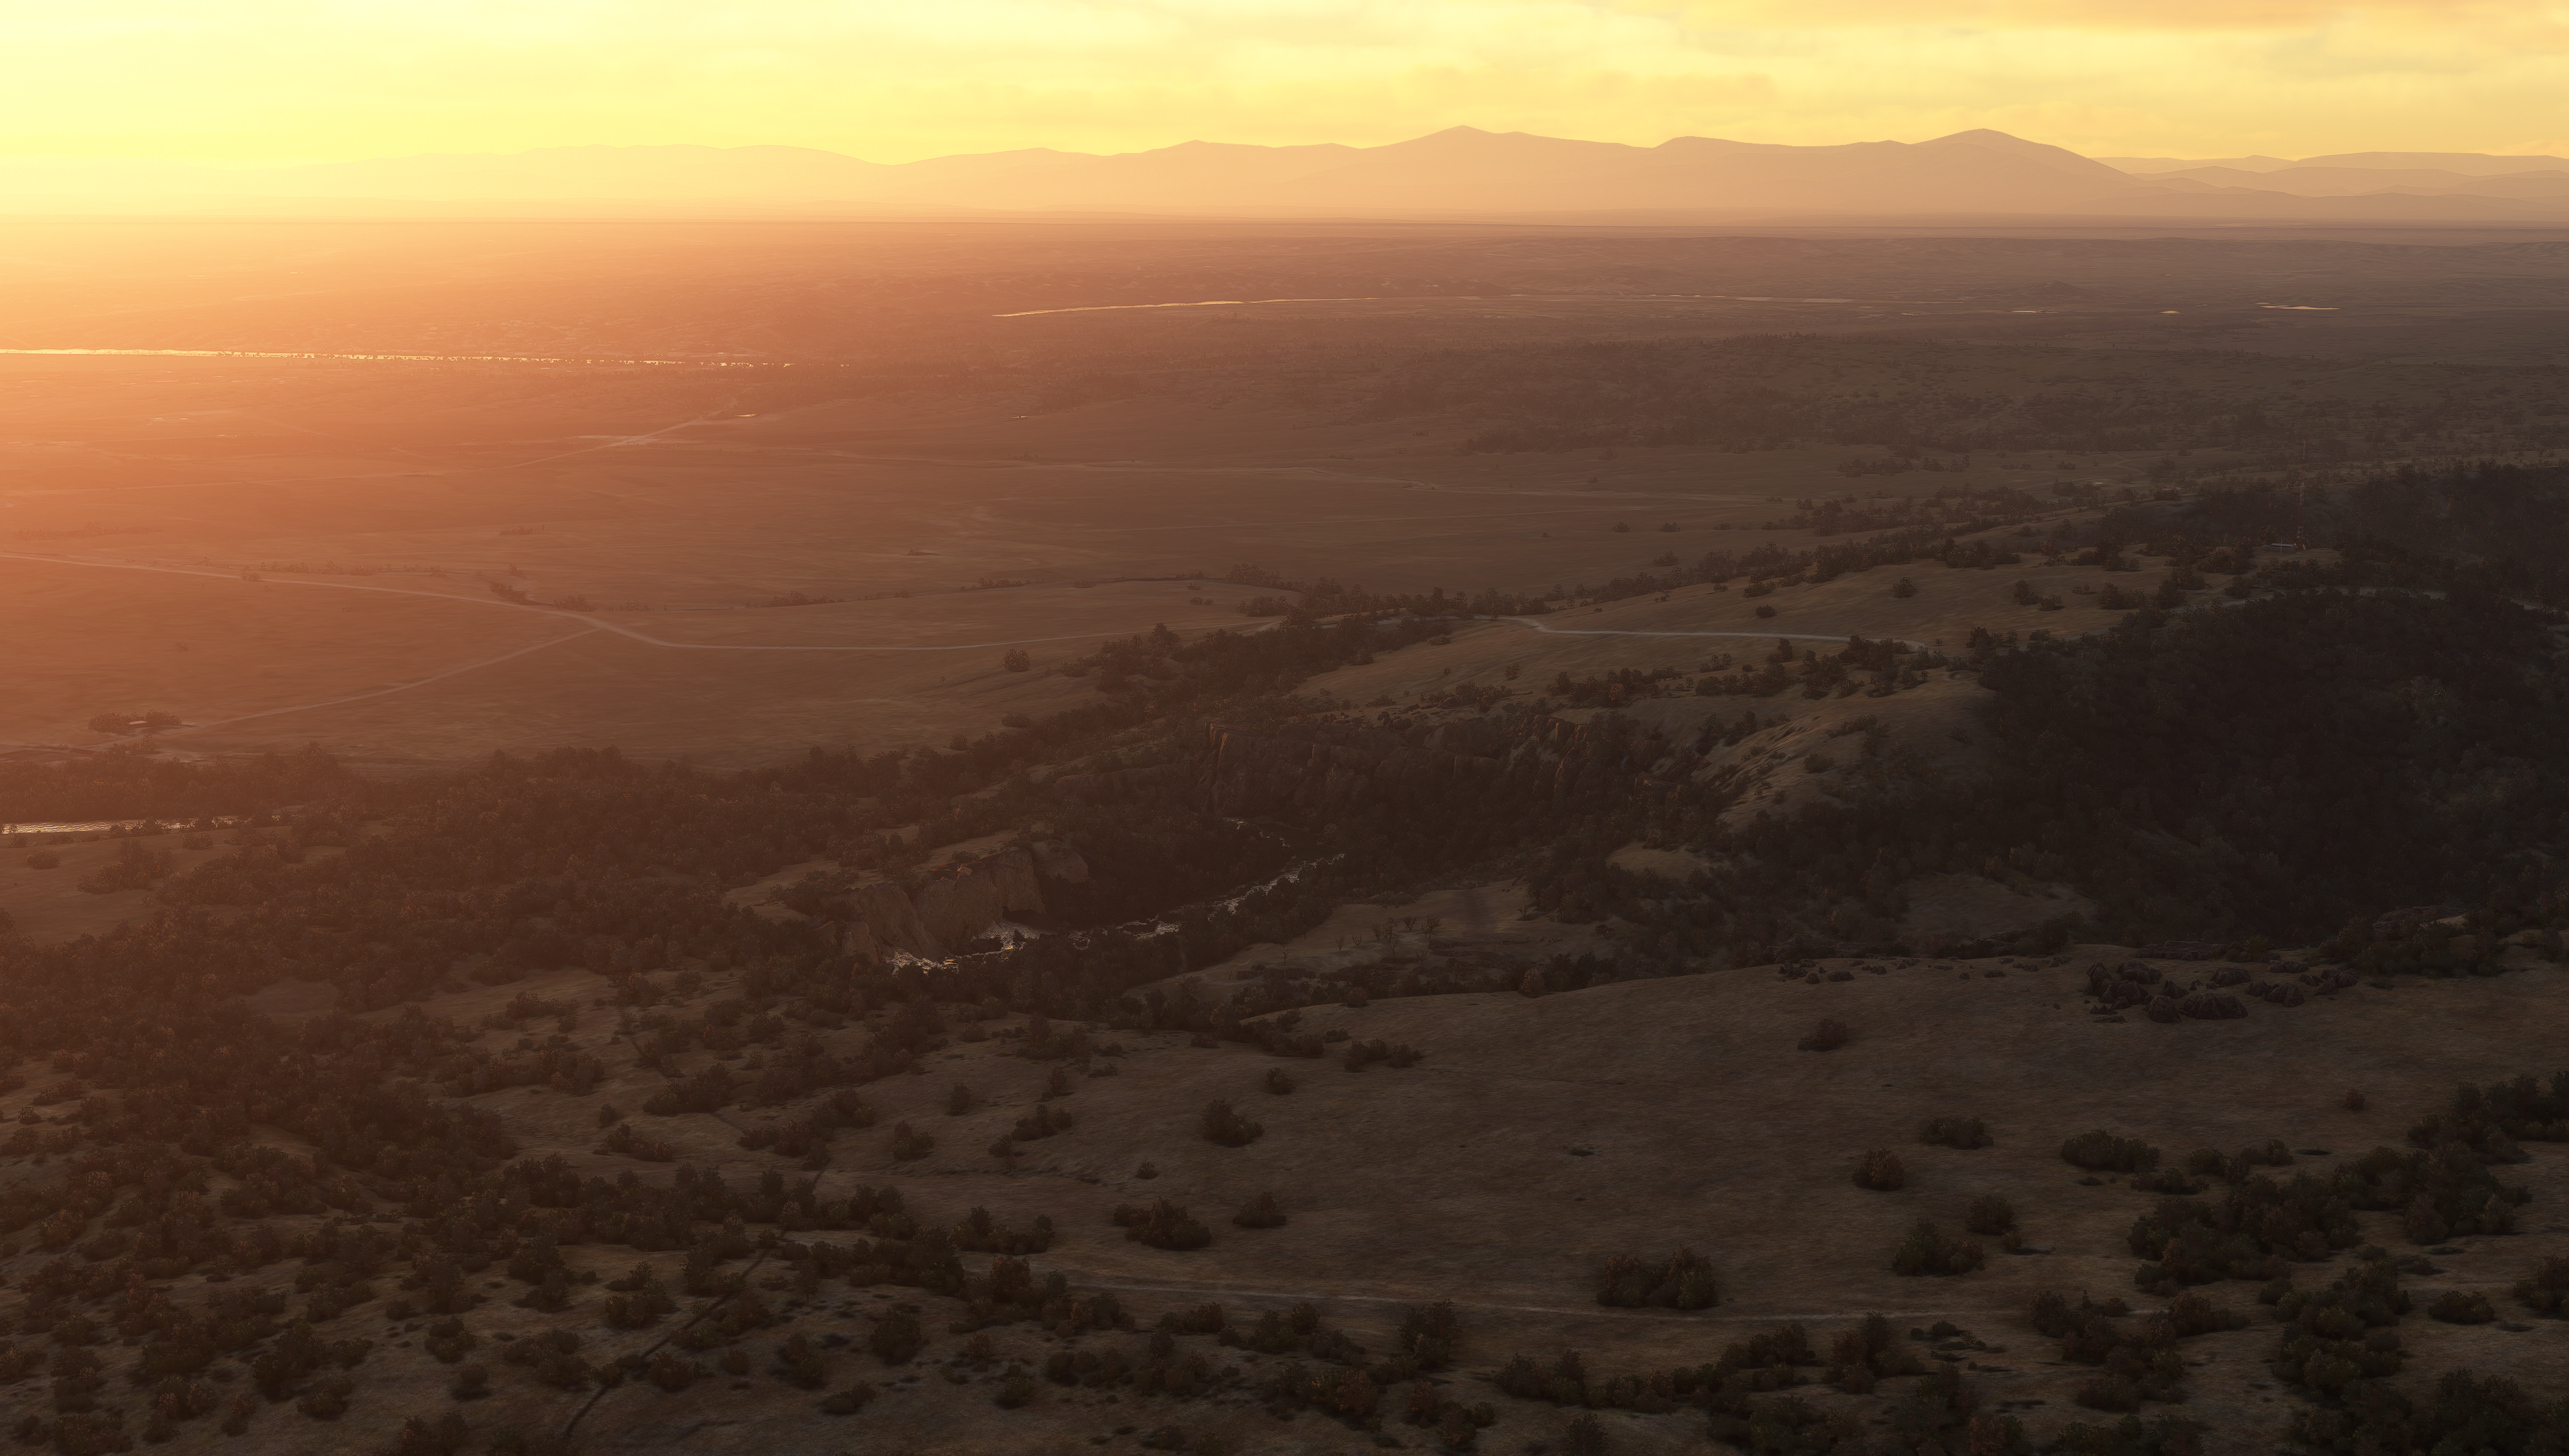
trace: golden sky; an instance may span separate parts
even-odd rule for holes
[[[9,82],[0,89],[0,155],[111,156],[241,162],[338,159],[587,144],[798,144],[884,161],[1034,146],[1124,152],[1186,141],[1380,144],[1459,124],[1646,145],[1683,134],[1802,144],[1910,140],[1986,126],[2099,155],[2214,157],[2383,150],[2569,151],[2569,3],[2532,0],[0,0]]]

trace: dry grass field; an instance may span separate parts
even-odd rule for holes
[[[875,747],[988,731],[1003,714],[1043,712],[1079,699],[1040,667],[1108,634],[1255,626],[1236,607],[1264,590],[1221,581],[1236,565],[1383,590],[1542,590],[1650,570],[1666,558],[1812,543],[1807,531],[1770,531],[1800,496],[1844,491],[1834,450],[1467,456],[1404,425],[1344,423],[1288,407],[1121,400],[1015,415],[980,405],[852,400],[743,411],[722,371],[18,356],[0,364],[0,592],[15,619],[46,624],[16,641],[19,690],[0,719],[0,741],[80,743],[94,713],[156,709],[210,728],[188,735],[215,751],[317,741],[353,759],[393,766],[583,743],[716,763],[761,762],[817,744]],[[1792,632],[1966,626],[1976,603],[1925,614],[1846,611],[1781,597]],[[1618,665],[1635,649],[1612,638],[1546,643],[1545,660]],[[1756,626],[1743,607],[1680,596],[1685,630]],[[1996,462],[1989,479],[2047,489],[2063,461]],[[1005,643],[1026,643],[1038,673],[996,676]],[[2121,461],[2085,460],[2072,478],[2130,479]],[[1627,603],[1612,623],[1643,628],[1661,619]],[[754,603],[815,597],[840,603],[741,611]]]

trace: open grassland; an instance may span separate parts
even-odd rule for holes
[[[427,596],[332,590],[208,575],[10,558],[0,561],[0,609],[15,625],[10,634],[11,689],[0,711],[0,740],[89,742],[102,739],[83,725],[99,713],[169,710],[191,723],[210,724],[380,689],[451,671],[562,637],[578,625],[543,615]]]
[[[0,591],[30,632],[0,739],[79,743],[93,714],[160,709],[212,728],[194,737],[213,750],[318,741],[363,760],[420,763],[572,743],[745,763],[819,743],[881,747],[971,732],[1081,701],[1087,686],[1045,671],[1100,635],[1255,626],[1237,608],[1275,589],[1215,581],[1120,581],[1119,577],[1226,575],[1239,564],[1386,590],[1570,587],[1716,550],[1808,542],[1807,532],[1775,530],[1791,480],[1816,490],[1828,455],[1461,458],[1404,426],[1319,424],[1295,412],[1123,401],[1012,420],[955,408],[925,419],[867,404],[727,411],[719,373],[516,371],[532,403],[483,372],[389,364],[74,358],[8,362],[18,395],[0,414],[19,442],[0,507]],[[998,658],[1007,643],[1025,643],[1036,671],[1002,675]],[[744,612],[742,606],[819,597],[842,601]],[[696,649],[847,648],[847,654]],[[953,655],[863,649],[959,648]]]

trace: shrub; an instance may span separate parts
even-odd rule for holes
[[[1872,1150],[1863,1155],[1855,1170],[1853,1180],[1856,1187],[1873,1191],[1897,1191],[1905,1185],[1905,1169],[1896,1156],[1885,1150]]]
[[[354,1382],[346,1375],[328,1375],[314,1381],[310,1389],[296,1403],[299,1410],[308,1417],[319,1420],[335,1420],[347,1411],[354,1388]]]
[[[936,1140],[931,1136],[916,1132],[907,1121],[897,1123],[893,1131],[891,1157],[897,1161],[910,1161],[927,1156],[933,1149]]]
[[[1149,1206],[1119,1205],[1113,1212],[1113,1222],[1127,1230],[1127,1238],[1153,1248],[1181,1251],[1204,1248],[1212,1242],[1211,1231],[1191,1217],[1188,1210],[1167,1199],[1159,1199]]]
[[[2293,1164],[2294,1155],[2280,1139],[2270,1139],[2264,1143],[2243,1149],[2237,1156],[2239,1162],[2245,1165],[2283,1167]]]
[[[1828,1051],[1840,1048],[1852,1040],[1852,1032],[1845,1022],[1835,1018],[1824,1018],[1798,1044],[1800,1049],[1808,1051]]]
[[[2341,1108],[2351,1112],[2362,1112],[2367,1110],[2368,1102],[2365,1094],[2359,1089],[2348,1089],[2341,1098]]]
[[[1755,615],[1760,618],[1774,618],[1777,614],[1777,608],[1770,604],[1761,603],[1755,609]]]
[[[2115,1172],[2136,1173],[2155,1168],[2161,1160],[2159,1150],[2136,1139],[2117,1138],[2100,1130],[2092,1130],[2065,1141],[2061,1148],[2061,1158],[2073,1165],[2092,1172]]]
[[[1261,1194],[1234,1216],[1233,1221],[1239,1228],[1260,1229],[1281,1227],[1287,1223],[1287,1217],[1282,1210],[1274,1193],[1270,1192]]]
[[[993,1395],[993,1403],[1003,1409],[1018,1409],[1034,1401],[1040,1387],[1030,1375],[1019,1373],[1007,1377]]]
[[[2397,1374],[2404,1359],[2394,1324],[2410,1307],[2410,1297],[2397,1287],[2397,1272],[2384,1251],[2367,1246],[2344,1274],[2323,1290],[2286,1293],[2275,1306],[2285,1328],[2273,1365],[2278,1378],[2334,1400],[2354,1382]]]
[[[1275,1095],[1284,1095],[1292,1093],[1295,1089],[1296,1085],[1292,1077],[1282,1068],[1272,1068],[1267,1072],[1264,1082],[1265,1091]]]
[[[2464,1085],[2457,1089],[2446,1112],[2423,1119],[2408,1134],[2409,1143],[2419,1148],[2440,1148],[2454,1143],[2468,1147],[2489,1163],[2523,1162],[2527,1156],[2512,1145],[2518,1141],[2569,1142],[2569,1070],[2553,1074],[2546,1088],[2529,1075],[2482,1087]]]
[[[1560,1446],[1563,1456],[1608,1456],[1612,1449],[1609,1437],[1604,1427],[1593,1414],[1583,1414],[1574,1420],[1564,1433]]]
[[[832,1393],[819,1402],[818,1408],[825,1413],[843,1415],[859,1413],[875,1398],[877,1391],[871,1384],[860,1382],[846,1389]]]
[[[805,1334],[798,1331],[790,1336],[777,1350],[777,1373],[779,1377],[806,1389],[818,1389],[826,1383],[826,1369],[820,1353]]]
[[[2342,1409],[2308,1408],[2289,1428],[2294,1444],[2303,1449],[2334,1452],[2373,1451],[2482,1452],[2507,1450],[2540,1451],[2554,1446],[2561,1419],[2556,1406],[2545,1408],[2504,1378],[2478,1378],[2468,1368],[2445,1372],[2429,1399],[2414,1403],[2401,1393],[2376,1383]]]
[[[1986,1263],[1985,1253],[1978,1243],[1946,1237],[1931,1222],[1920,1220],[1896,1250],[1892,1263],[1893,1273],[1906,1276],[1958,1274],[1981,1269]]]
[[[1715,1305],[1719,1294],[1709,1261],[1681,1247],[1665,1262],[1656,1262],[1626,1256],[1611,1258],[1598,1276],[1598,1303],[1612,1307],[1664,1307],[1697,1310]]]
[[[2133,1175],[2129,1185],[2137,1191],[2179,1196],[2202,1192],[2205,1186],[2192,1178],[2184,1171],[2173,1167]]]
[[[2515,1299],[2536,1312],[2555,1317],[2562,1317],[2569,1312],[2569,1258],[2551,1257],[2544,1260],[2533,1274],[2516,1282],[2511,1291]]]
[[[1227,1099],[1215,1099],[1204,1109],[1200,1124],[1202,1135],[1208,1140],[1225,1147],[1243,1147],[1263,1136],[1263,1126],[1242,1116]]]
[[[915,1314],[896,1308],[875,1316],[875,1326],[869,1337],[868,1348],[887,1364],[897,1365],[911,1362],[924,1345],[925,1341],[920,1321]]]
[[[1965,1224],[1967,1231],[1974,1234],[1996,1237],[2014,1231],[2017,1227],[2017,1214],[2010,1201],[1995,1195],[1983,1195],[1974,1198],[1967,1209]]]
[[[448,1317],[430,1321],[425,1329],[424,1349],[442,1363],[453,1364],[478,1345],[478,1339],[459,1318]]]
[[[1075,1121],[1068,1112],[1056,1109],[1046,1104],[1039,1103],[1026,1115],[1015,1120],[1008,1138],[1019,1143],[1035,1141],[1050,1137],[1075,1125]]]
[[[1924,1373],[1924,1368],[1915,1355],[1896,1342],[1889,1321],[1879,1314],[1868,1315],[1858,1326],[1839,1332],[1831,1341],[1830,1378],[1840,1389],[1853,1394],[1869,1394],[1879,1379]]]
[[[953,1247],[959,1250],[1015,1257],[1048,1252],[1057,1236],[1050,1216],[1037,1215],[1028,1230],[1022,1232],[1002,1224],[984,1208],[975,1207],[948,1233]]]
[[[2141,1394],[2138,1386],[2131,1380],[2119,1375],[2108,1373],[2091,1377],[2075,1388],[2073,1398],[2078,1405],[2091,1409],[2113,1412],[2137,1411],[2141,1403]]]
[[[2245,1315],[2216,1305],[2199,1293],[2187,1289],[2172,1298],[2166,1317],[2177,1335],[2185,1337],[2246,1327],[2249,1321]]]
[[[1930,1120],[1921,1127],[1920,1138],[1922,1143],[1966,1150],[1985,1148],[1995,1144],[1983,1120],[1976,1118],[1941,1118]]]
[[[1406,1307],[1397,1337],[1399,1346],[1420,1371],[1435,1371],[1449,1367],[1460,1333],[1460,1324],[1454,1306],[1447,1301],[1428,1305]]]
[[[2490,1301],[2479,1293],[2448,1289],[2437,1296],[2427,1307],[2427,1315],[2439,1321],[2456,1324],[2481,1324],[2491,1322],[2496,1316]]]
[[[1415,1065],[1424,1055],[1406,1044],[1390,1043],[1377,1039],[1350,1043],[1343,1062],[1347,1071],[1360,1072],[1373,1062],[1381,1061],[1395,1068],[1405,1068]]]

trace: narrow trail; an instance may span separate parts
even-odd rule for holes
[[[158,734],[158,739],[218,729],[253,720],[358,702],[413,689],[523,656],[592,634],[594,629],[579,630],[417,679],[379,689],[314,702],[292,705],[184,727]]]
[[[1578,1317],[1657,1322],[1727,1323],[1817,1322],[1861,1319],[1871,1313],[1890,1318],[1951,1318],[1961,1315],[2014,1313],[2014,1306],[1975,1309],[1946,1306],[1923,1310],[1866,1308],[1748,1313],[1705,1313],[1624,1309],[1605,1306],[1552,1306],[1445,1299],[1432,1295],[1383,1295],[1350,1293],[1319,1289],[1261,1289],[1210,1283],[1172,1284],[1130,1282],[1087,1277],[1067,1269],[1059,1271],[1076,1285],[1122,1292],[1151,1292],[1282,1301],[1409,1305],[1447,1301],[1460,1309],[1540,1313]]]
[[[820,652],[944,652],[1134,635],[1129,631],[1106,631],[935,645],[860,643],[846,644],[759,644],[683,642],[667,639],[581,612],[566,609],[417,589],[345,583],[265,578],[251,584],[361,591],[418,596],[470,606],[503,608],[582,622],[587,630],[612,633],[658,647],[682,650]],[[234,571],[102,560],[57,554],[0,551],[0,559],[21,559],[48,563],[192,575],[223,580],[242,580]],[[1171,627],[1192,629],[1239,625],[1234,619],[1213,622],[1179,622]]]
[[[207,481],[72,489],[16,491],[9,494],[26,498],[184,489],[205,489],[234,486],[279,485],[367,480],[428,478],[514,470],[598,452],[649,444],[673,432],[728,416],[737,400],[729,399],[712,411],[637,435],[613,438],[596,444],[516,462],[432,469]],[[406,447],[391,447],[405,454],[416,454]]]
[[[419,596],[471,606],[498,607],[579,622],[580,629],[413,680],[378,689],[188,725],[157,735],[163,739],[211,731],[254,720],[337,706],[404,692],[602,632],[667,649],[709,651],[871,653],[963,651],[1133,635],[1123,630],[927,646],[909,644],[756,644],[676,642],[588,615],[568,610],[425,590],[346,583],[265,579],[248,584],[309,587]],[[198,568],[107,561],[44,553],[0,552],[0,558],[115,569],[150,571],[240,581],[238,573]],[[1180,622],[1173,627],[1191,629],[1235,626],[1229,619],[1216,623]]]
[[[1820,634],[1768,631],[1688,631],[1622,629],[1578,629],[1549,626],[1536,617],[1504,616],[1489,619],[1513,623],[1544,634],[1657,637],[1708,637],[1799,640],[1845,643],[1851,634]],[[1930,644],[1912,639],[1883,637],[1868,640],[1895,641],[1913,648],[1926,649]]]

